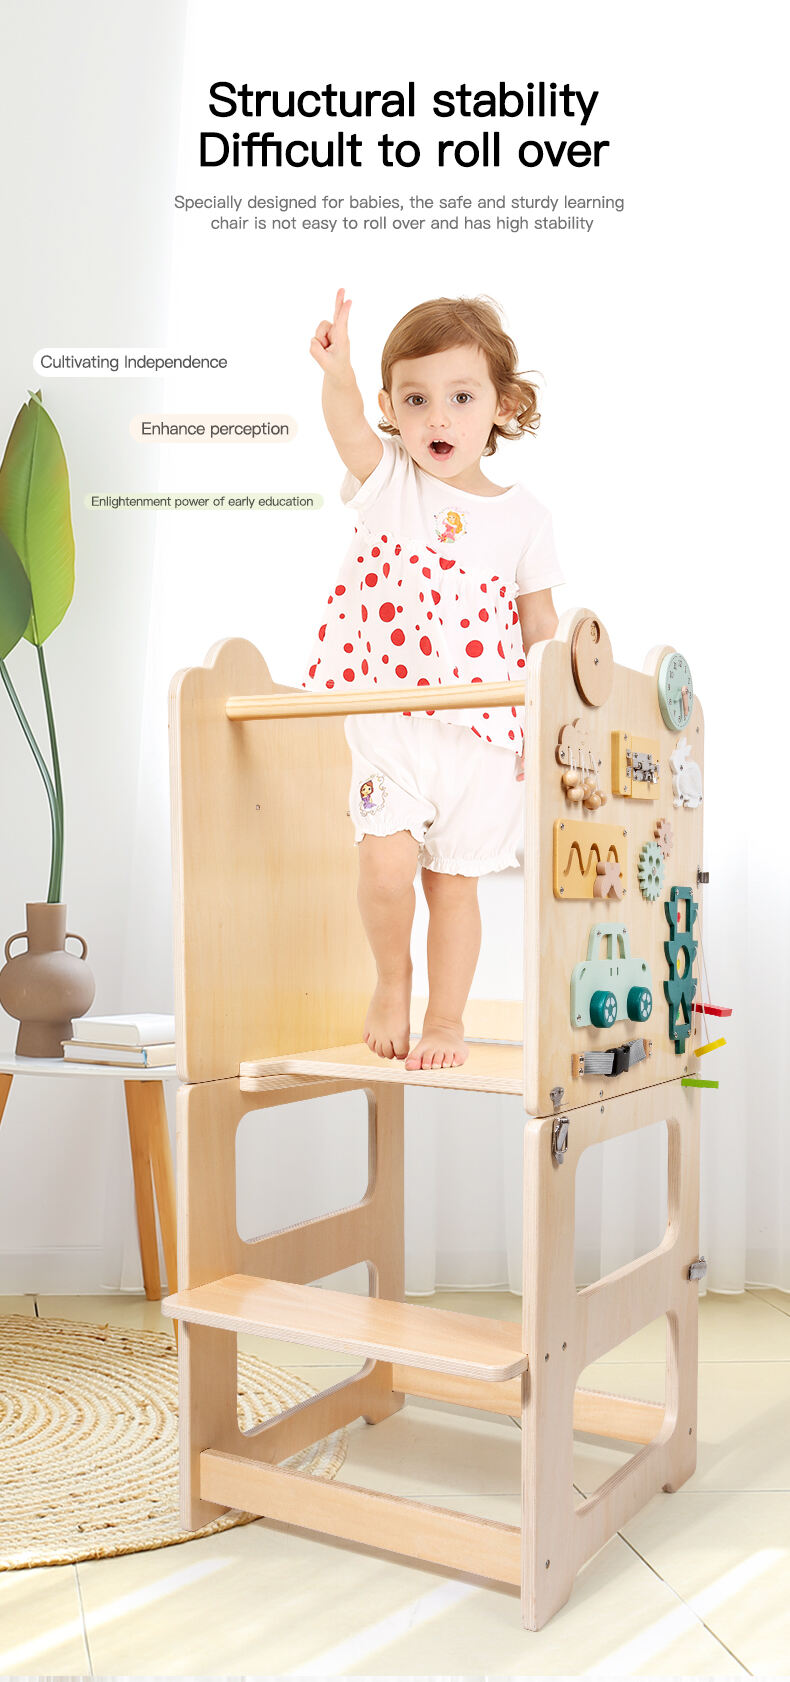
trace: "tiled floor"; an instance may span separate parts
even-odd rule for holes
[[[675,1496],[659,1495],[581,1571],[569,1603],[537,1634],[522,1630],[518,1592],[262,1521],[185,1545],[81,1565],[0,1573],[0,1675],[252,1675],[429,1675],[786,1676],[790,1671],[790,1295],[764,1289],[735,1297],[707,1295],[700,1302],[699,1460],[696,1473]],[[376,1428],[354,1425],[341,1479],[518,1524],[520,1436],[517,1422],[416,1401]],[[660,1401],[663,1396],[663,1321],[632,1337],[582,1376],[586,1385]],[[0,1298],[0,1311],[169,1328],[156,1305],[137,1298]],[[241,1345],[325,1388],[356,1362],[322,1363],[322,1352],[243,1338]],[[625,1449],[579,1437],[574,1474],[580,1498],[627,1458]],[[503,1319],[520,1317],[520,1301],[508,1295],[441,1293],[430,1304]]]

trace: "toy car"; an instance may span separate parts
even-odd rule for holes
[[[648,963],[631,955],[628,932],[625,924],[603,923],[594,925],[589,934],[586,960],[574,967],[571,978],[570,995],[570,1019],[573,1027],[594,1026],[608,1029],[620,1018],[642,1023],[650,1017],[652,1009],[652,981]],[[606,942],[606,957],[597,956],[602,942]]]

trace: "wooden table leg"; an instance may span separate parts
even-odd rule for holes
[[[149,1134],[150,1105],[147,1099],[146,1082],[125,1081],[124,1085],[134,1184],[137,1221],[145,1294],[150,1300],[160,1300],[163,1294],[160,1282],[157,1236],[151,1168]]]
[[[124,1081],[134,1181],[139,1239],[146,1297],[159,1301],[166,1293],[177,1291],[177,1255],[175,1183],[163,1085],[161,1081],[144,1082]],[[160,1282],[156,1222],[157,1209],[164,1253],[167,1288],[163,1290]],[[178,1324],[174,1320],[173,1325],[176,1347],[178,1347]]]
[[[146,1092],[149,1106],[148,1129],[149,1150],[161,1233],[168,1289],[171,1294],[177,1292],[177,1249],[175,1180],[163,1086],[162,1082],[137,1083],[140,1090]]]
[[[141,1252],[146,1293],[149,1298],[158,1300],[166,1294],[177,1290],[177,1261],[175,1183],[163,1082],[128,1082],[125,1086]],[[167,1288],[162,1288],[160,1282],[156,1228],[157,1211],[162,1238]]]
[[[13,1076],[9,1074],[3,1073],[0,1076],[0,1120],[1,1122],[7,1099],[12,1084]]]

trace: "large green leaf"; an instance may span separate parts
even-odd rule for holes
[[[17,554],[5,534],[0,529],[0,659],[5,659],[23,635],[30,616],[32,599],[29,581]]]
[[[74,540],[71,522],[68,471],[59,434],[36,392],[21,409],[14,424],[0,468],[0,526],[16,552],[29,579],[32,597],[31,610],[24,634],[33,645],[41,646],[64,617],[72,598],[74,586]]]

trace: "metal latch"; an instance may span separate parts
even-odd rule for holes
[[[690,1264],[688,1271],[688,1278],[691,1280],[698,1280],[704,1278],[707,1272],[707,1263],[705,1257],[701,1256]]]
[[[568,1143],[569,1127],[569,1121],[567,1116],[563,1116],[558,1113],[560,1109],[564,1095],[564,1087],[556,1087],[550,1090],[550,1096],[555,1112],[552,1134],[552,1155],[554,1162],[561,1166],[564,1161]]]
[[[638,751],[628,749],[626,753],[627,764],[631,767],[632,781],[658,783],[660,773],[660,765],[650,752]]]

